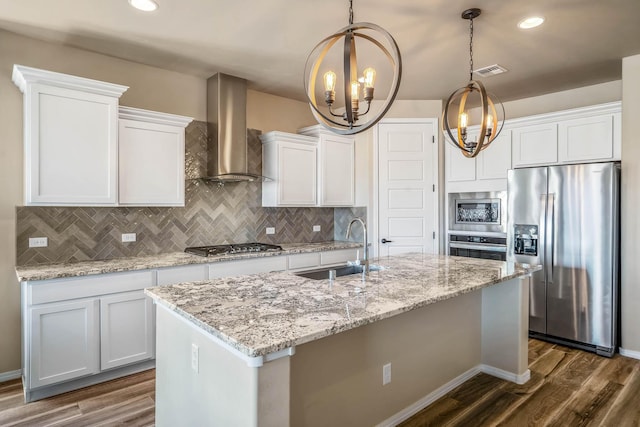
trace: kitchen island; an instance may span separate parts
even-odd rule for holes
[[[156,369],[156,425],[258,425],[262,426],[311,425],[392,425],[477,373],[482,371],[519,383],[528,381],[527,353],[528,275],[539,268],[494,261],[432,255],[411,254],[373,260],[384,269],[363,275],[342,276],[333,281],[306,279],[290,273],[271,273],[157,287],[144,291],[157,302]],[[389,365],[390,382],[383,386],[383,366]]]

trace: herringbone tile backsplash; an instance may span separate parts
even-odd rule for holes
[[[334,240],[334,208],[262,208],[261,203],[261,182],[226,183],[223,187],[200,180],[187,179],[185,193],[185,207],[123,207],[105,208],[83,207],[17,207],[17,265],[25,265],[86,260],[101,260],[120,257],[150,255],[183,250],[188,246],[259,241],[270,243],[313,242]],[[201,155],[206,144],[206,123],[194,121],[186,130],[186,178],[196,178],[206,162]],[[248,130],[250,172],[261,173],[261,144],[258,137],[260,131]],[[45,248],[28,248],[29,237],[49,237],[49,246]],[[137,242],[121,243],[121,233],[137,233]],[[265,227],[275,227],[277,234],[266,236]],[[339,217],[352,214],[351,210],[341,208]],[[312,232],[312,225],[321,225],[321,232]]]

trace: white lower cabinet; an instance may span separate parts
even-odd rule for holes
[[[84,299],[73,301],[39,305],[29,310],[31,329],[29,339],[31,354],[29,370],[30,374],[27,378],[30,388],[35,388],[97,373],[99,369],[99,336],[96,332],[98,328],[98,301],[94,299]]]
[[[134,291],[100,298],[100,370],[105,370],[152,358],[155,356],[154,342],[155,328],[154,322],[153,303],[151,299],[145,295],[143,291]]]
[[[226,277],[270,272],[283,271],[287,269],[287,256],[270,256],[268,257],[262,257],[243,260],[237,260],[221,262],[217,262],[209,264],[209,279]]]

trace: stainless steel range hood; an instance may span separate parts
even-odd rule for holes
[[[246,114],[247,86],[246,80],[225,74],[219,73],[207,79],[207,130],[209,138],[207,152],[207,175],[202,179],[221,182],[251,181],[264,180],[262,176],[249,173],[247,161],[247,137]]]

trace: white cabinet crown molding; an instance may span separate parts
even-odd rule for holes
[[[286,142],[293,142],[299,144],[304,144],[312,146],[317,146],[317,138],[309,136],[301,135],[278,131],[270,131],[270,132],[263,134],[259,137],[263,144],[265,144],[277,141]]]
[[[136,108],[123,106],[119,106],[119,118],[145,122],[161,124],[180,127],[184,128],[193,121],[194,118],[167,113],[164,113]]]
[[[28,84],[39,83],[62,88],[82,91],[95,94],[119,98],[129,87],[127,86],[110,83],[71,75],[44,70],[38,69],[16,64],[14,64],[12,78],[15,85],[19,88],[22,93],[25,93]]]
[[[507,117],[504,124],[504,129],[509,129],[514,127],[525,126],[533,124],[541,124],[555,122],[563,120],[582,118],[588,117],[596,115],[621,113],[622,105],[621,101],[614,101],[606,103],[557,111],[552,112],[520,117],[511,119]],[[469,131],[473,131],[479,129],[479,125],[468,127]]]

